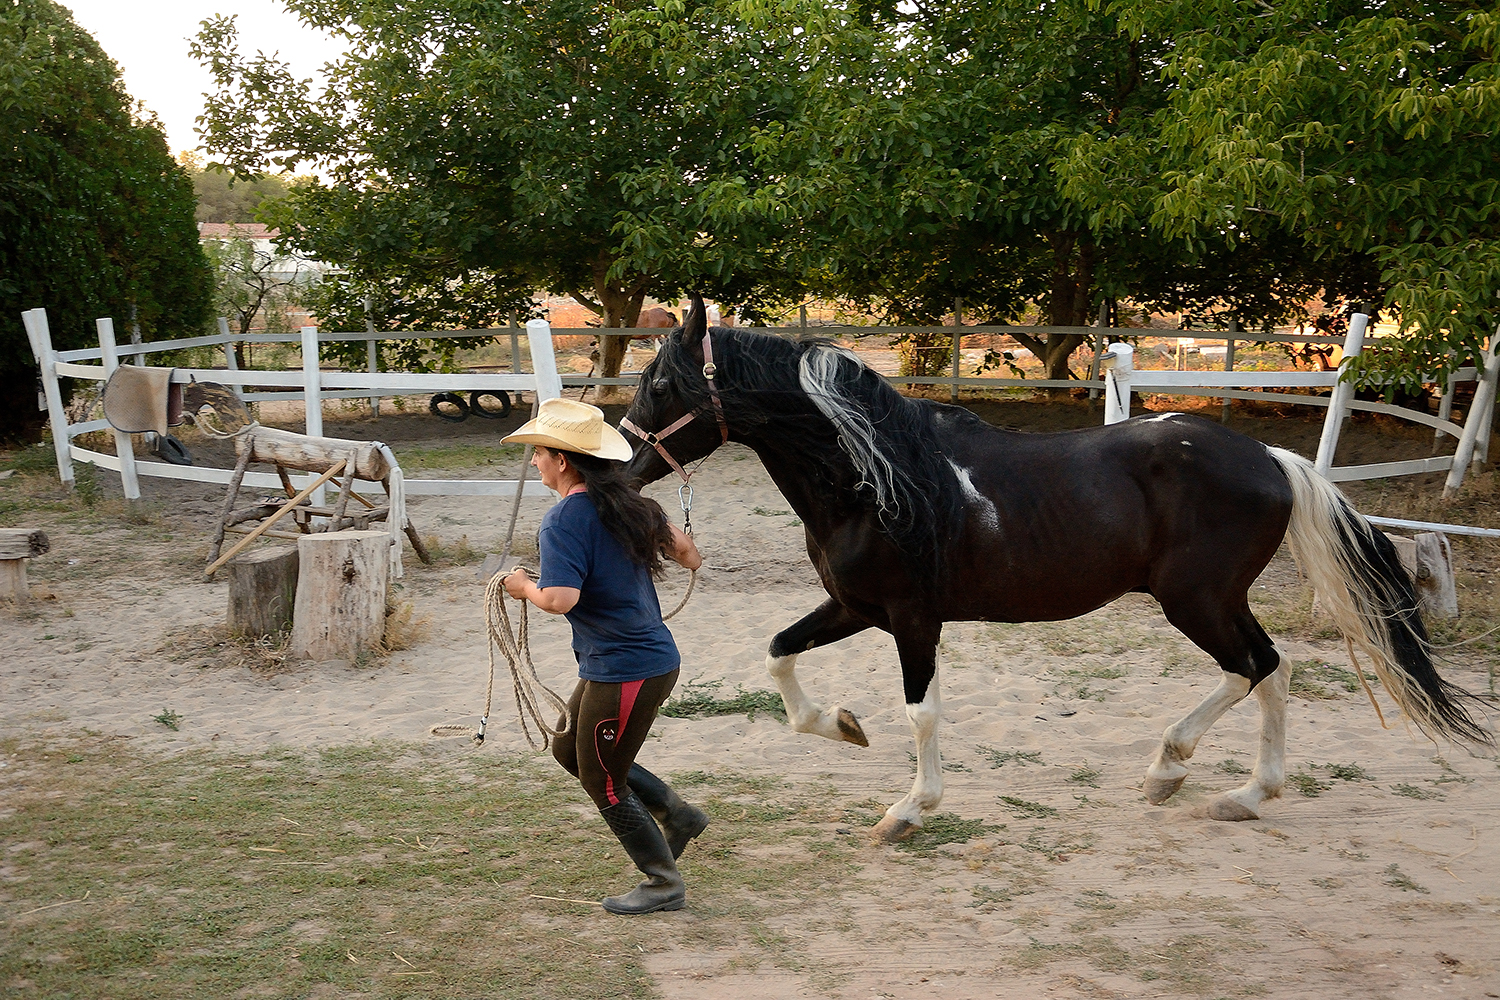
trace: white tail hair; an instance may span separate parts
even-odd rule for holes
[[[1267,447],[1287,477],[1293,492],[1293,511],[1286,538],[1295,560],[1313,587],[1319,602],[1352,647],[1363,653],[1392,700],[1424,733],[1485,743],[1493,740],[1454,699],[1464,693],[1438,677],[1431,663],[1429,642],[1416,611],[1415,596],[1388,543],[1306,459],[1281,448]]]

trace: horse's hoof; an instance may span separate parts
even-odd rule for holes
[[[904,819],[893,817],[888,814],[872,828],[871,835],[876,842],[894,844],[905,840],[920,828],[920,824],[914,823]]]
[[[1209,805],[1209,815],[1212,820],[1230,822],[1240,822],[1259,819],[1258,812],[1226,794],[1215,798]]]
[[[837,726],[842,739],[861,747],[869,747],[869,742],[856,717],[847,710],[840,708],[837,713]]]
[[[1144,784],[1143,789],[1147,801],[1153,805],[1158,805],[1164,802],[1178,791],[1185,780],[1186,774],[1168,779],[1147,777]]]

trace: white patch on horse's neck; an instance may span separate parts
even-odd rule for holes
[[[1183,414],[1173,411],[1169,411],[1139,418],[1140,423],[1169,420],[1181,417]]]
[[[850,399],[840,386],[839,370],[845,362],[863,369],[863,362],[850,351],[830,345],[815,345],[807,348],[799,361],[799,383],[816,407],[836,428],[841,446],[848,456],[862,482],[874,490],[878,509],[884,515],[899,517],[903,515],[901,497],[910,490],[901,480],[902,474],[882,452],[875,429],[867,413]]]
[[[987,529],[998,532],[999,528],[998,512],[995,503],[979,491],[974,485],[968,470],[949,459],[946,460],[958,480],[968,508],[976,514]]]

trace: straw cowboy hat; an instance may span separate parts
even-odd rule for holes
[[[626,461],[632,457],[633,449],[618,431],[604,422],[603,412],[593,405],[561,398],[542,401],[537,416],[503,439],[502,443],[521,443],[586,454],[614,461]]]

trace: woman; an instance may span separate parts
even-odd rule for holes
[[[668,521],[660,506],[630,487],[623,478],[623,462],[631,457],[631,448],[594,405],[554,398],[541,403],[537,417],[503,440],[535,445],[532,461],[545,485],[559,494],[561,501],[545,514],[539,533],[540,567],[537,581],[518,568],[502,580],[507,593],[552,614],[564,614],[571,624],[580,680],[568,704],[575,726],[552,743],[553,756],[580,781],[646,881],[624,895],[603,899],[604,909],[619,915],[681,909],[686,891],[675,862],[688,842],[706,829],[708,818],[634,760],[679,673],[680,655],[662,617],[652,578],[661,574],[664,555],[691,570],[703,562],[692,539]]]

